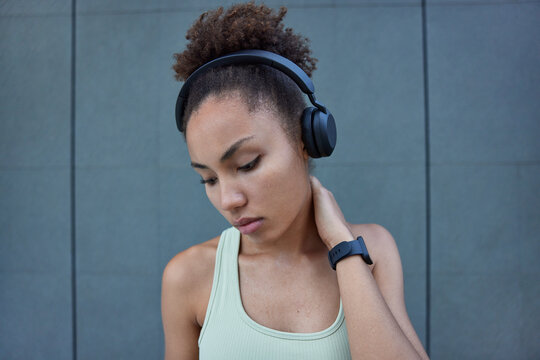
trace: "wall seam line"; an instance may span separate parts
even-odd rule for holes
[[[422,16],[422,45],[423,67],[424,108],[425,163],[426,219],[426,251],[425,255],[426,263],[426,323],[426,352],[430,357],[431,349],[431,261],[431,195],[430,172],[430,132],[429,93],[428,67],[427,44],[427,35],[426,0],[422,0],[421,6]]]
[[[72,354],[73,360],[77,360],[77,308],[76,247],[76,166],[75,168],[76,160],[75,137],[76,133],[75,129],[76,97],[75,88],[76,90],[76,0],[72,0],[71,19],[71,55],[70,108],[70,205],[71,227],[71,252],[71,298],[72,338]]]

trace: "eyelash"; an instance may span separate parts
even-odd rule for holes
[[[261,156],[262,155],[258,155],[255,159],[246,164],[242,166],[238,167],[238,170],[246,172],[253,170],[258,164],[260,160]],[[210,186],[215,184],[217,180],[217,178],[212,178],[208,179],[202,179],[200,180],[201,184],[207,185],[211,185]]]

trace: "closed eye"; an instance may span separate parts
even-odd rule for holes
[[[210,185],[210,186],[215,184],[217,180],[217,178],[211,178],[207,179],[202,179],[201,178],[200,183],[206,185]]]
[[[256,158],[248,163],[237,168],[240,172],[241,171],[247,172],[253,170],[258,164],[261,158],[261,155],[258,155]],[[216,177],[212,177],[212,178],[205,179],[201,179],[200,182],[202,184],[211,186],[216,184],[217,183],[217,179]]]
[[[259,162],[261,157],[261,155],[258,155],[255,159],[246,164],[242,166],[238,167],[238,170],[243,171],[249,171],[255,168]]]

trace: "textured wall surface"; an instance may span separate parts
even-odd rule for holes
[[[320,60],[314,78],[318,98],[332,109],[338,123],[339,141],[333,157],[316,162],[315,174],[333,191],[347,218],[353,222],[378,223],[390,230],[398,244],[404,268],[406,304],[414,327],[434,359],[539,359],[540,309],[536,304],[540,294],[540,205],[540,1],[426,0],[345,1],[270,0],[268,6],[288,5],[286,24],[311,39],[313,52]],[[175,126],[173,109],[180,84],[172,79],[172,54],[184,48],[186,31],[202,10],[231,3],[216,1],[2,0],[0,10],[0,359],[152,359],[164,357],[160,310],[161,274],[170,257],[192,245],[217,235],[227,224],[209,203],[195,173],[190,169],[187,150]]]

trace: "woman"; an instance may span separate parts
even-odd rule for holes
[[[179,128],[185,135],[192,166],[200,174],[210,202],[234,226],[216,237],[177,254],[168,264],[163,274],[162,303],[166,359],[367,359],[428,359],[408,317],[404,303],[401,261],[395,242],[388,231],[376,224],[348,224],[334,198],[309,171],[310,152],[300,122],[305,106],[298,84],[282,71],[261,64],[236,64],[205,69],[189,84],[189,92],[180,104]],[[277,13],[265,7],[247,3],[203,14],[187,33],[190,41],[184,53],[176,54],[177,62],[174,66],[178,79],[184,80],[204,64],[224,55],[246,49],[267,50],[291,60],[309,75],[316,68],[306,40],[283,27],[284,7]],[[336,245],[356,239],[361,235],[369,254],[345,256],[336,253]],[[328,261],[329,249],[335,252],[334,271]]]

